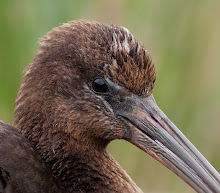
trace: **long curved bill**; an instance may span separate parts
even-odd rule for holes
[[[152,95],[147,99],[137,97],[132,99],[132,106],[128,112],[124,111],[119,116],[129,129],[128,135],[124,138],[129,141],[143,150],[149,154],[168,168],[176,174],[181,178],[199,193],[220,193],[220,175],[212,166],[193,145],[181,132],[168,118],[159,108],[154,99]]]

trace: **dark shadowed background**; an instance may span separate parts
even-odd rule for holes
[[[65,22],[77,19],[95,20],[109,24],[115,24],[128,28],[145,46],[152,56],[156,66],[157,78],[154,94],[159,106],[205,156],[218,171],[220,171],[220,55],[220,0],[202,0],[198,1],[182,0],[140,0],[136,1],[130,0],[92,0],[75,1],[45,0],[1,0],[0,5],[0,119],[11,124],[13,120],[13,111],[15,98],[23,75],[22,71],[31,61],[37,52],[38,40],[51,29]],[[117,160],[134,180],[145,192],[164,193],[185,193],[194,192],[190,187],[163,166],[135,147],[124,141],[114,141],[109,145],[109,150]]]

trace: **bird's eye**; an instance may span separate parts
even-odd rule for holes
[[[91,85],[93,90],[98,93],[106,93],[108,90],[108,86],[106,82],[103,78],[99,77],[97,78],[96,78],[93,80]]]

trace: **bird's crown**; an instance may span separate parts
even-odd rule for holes
[[[151,94],[156,77],[154,65],[148,52],[144,48],[141,43],[137,41],[131,33],[125,28],[112,25],[110,26],[94,22],[82,21],[70,22],[54,29],[41,39],[41,44],[39,53],[36,58],[44,62],[48,62],[52,60],[56,61],[63,60],[73,65],[86,77],[93,79],[97,74],[106,78],[108,78],[117,84],[124,87],[135,94],[147,96]]]

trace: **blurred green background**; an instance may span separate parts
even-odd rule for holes
[[[219,172],[220,170],[220,92],[220,1],[208,0],[193,1],[187,0],[139,0],[135,1],[131,0],[85,0],[73,1],[67,0],[63,1],[57,0],[1,0],[0,5],[0,119],[12,124],[15,97],[23,75],[22,71],[26,65],[30,63],[37,51],[37,41],[52,28],[71,20],[80,19],[95,20],[110,24],[116,24],[127,27],[144,45],[146,49],[150,52],[155,62],[157,73],[157,79],[154,94],[159,106],[207,158]],[[179,193],[195,192],[166,168],[138,149],[124,141],[114,141],[109,145],[109,150],[117,160],[140,187],[146,192],[164,193],[168,192]]]

